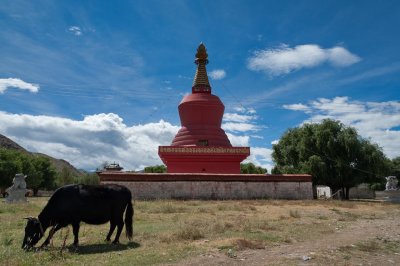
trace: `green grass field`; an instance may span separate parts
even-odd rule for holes
[[[1,228],[0,247],[0,265],[113,265],[147,265],[178,262],[186,257],[195,256],[216,250],[225,254],[228,250],[262,249],[283,244],[289,244],[307,240],[335,232],[335,228],[345,228],[359,219],[376,219],[392,209],[399,209],[398,205],[386,205],[371,203],[312,201],[285,201],[263,200],[241,201],[175,201],[171,200],[155,201],[134,201],[134,239],[131,243],[124,237],[124,230],[118,246],[103,242],[108,231],[109,224],[98,226],[82,224],[80,232],[80,245],[76,250],[71,246],[73,239],[72,228],[65,228],[56,233],[48,249],[34,252],[25,252],[21,248],[26,220],[22,217],[38,215],[49,198],[29,198],[29,202],[24,204],[12,204],[0,203],[0,224]]]

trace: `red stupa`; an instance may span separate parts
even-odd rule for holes
[[[208,62],[208,57],[205,46],[201,43],[197,50],[195,62],[197,65],[197,69],[193,83],[192,89],[192,93],[184,97],[178,107],[181,123],[181,128],[173,140],[170,146],[159,146],[159,155],[167,167],[168,173],[215,173],[240,174],[240,162],[244,160],[250,153],[250,147],[233,147],[230,142],[221,126],[224,110],[224,106],[218,96],[212,94],[206,70],[206,65]]]

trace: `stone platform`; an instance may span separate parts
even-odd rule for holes
[[[105,171],[99,173],[101,184],[114,183],[124,185],[130,189],[134,199],[230,199],[257,199],[261,198],[272,199],[313,199],[312,181],[310,175],[282,175],[248,174],[213,174],[191,173],[163,174],[151,173],[135,173],[115,171]]]

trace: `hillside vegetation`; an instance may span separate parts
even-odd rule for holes
[[[33,189],[33,193],[36,195],[39,189],[52,190],[60,186],[67,184],[74,183],[95,184],[99,184],[99,177],[94,173],[84,173],[78,170],[65,160],[56,159],[45,154],[29,152],[16,143],[1,134],[0,137],[0,189],[3,196],[7,187],[11,186],[13,177],[18,173],[22,173],[28,176],[26,179],[28,189]]]
[[[67,169],[71,174],[75,176],[80,176],[84,174],[82,172],[78,170],[68,162],[65,160],[61,159],[57,159],[45,154],[41,153],[30,152],[25,149],[15,142],[5,136],[0,134],[0,148],[6,149],[9,150],[13,150],[39,157],[44,157],[49,159],[51,164],[58,173],[62,171],[63,168]]]

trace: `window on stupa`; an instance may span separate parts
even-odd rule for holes
[[[208,146],[208,140],[198,140],[198,146]]]

